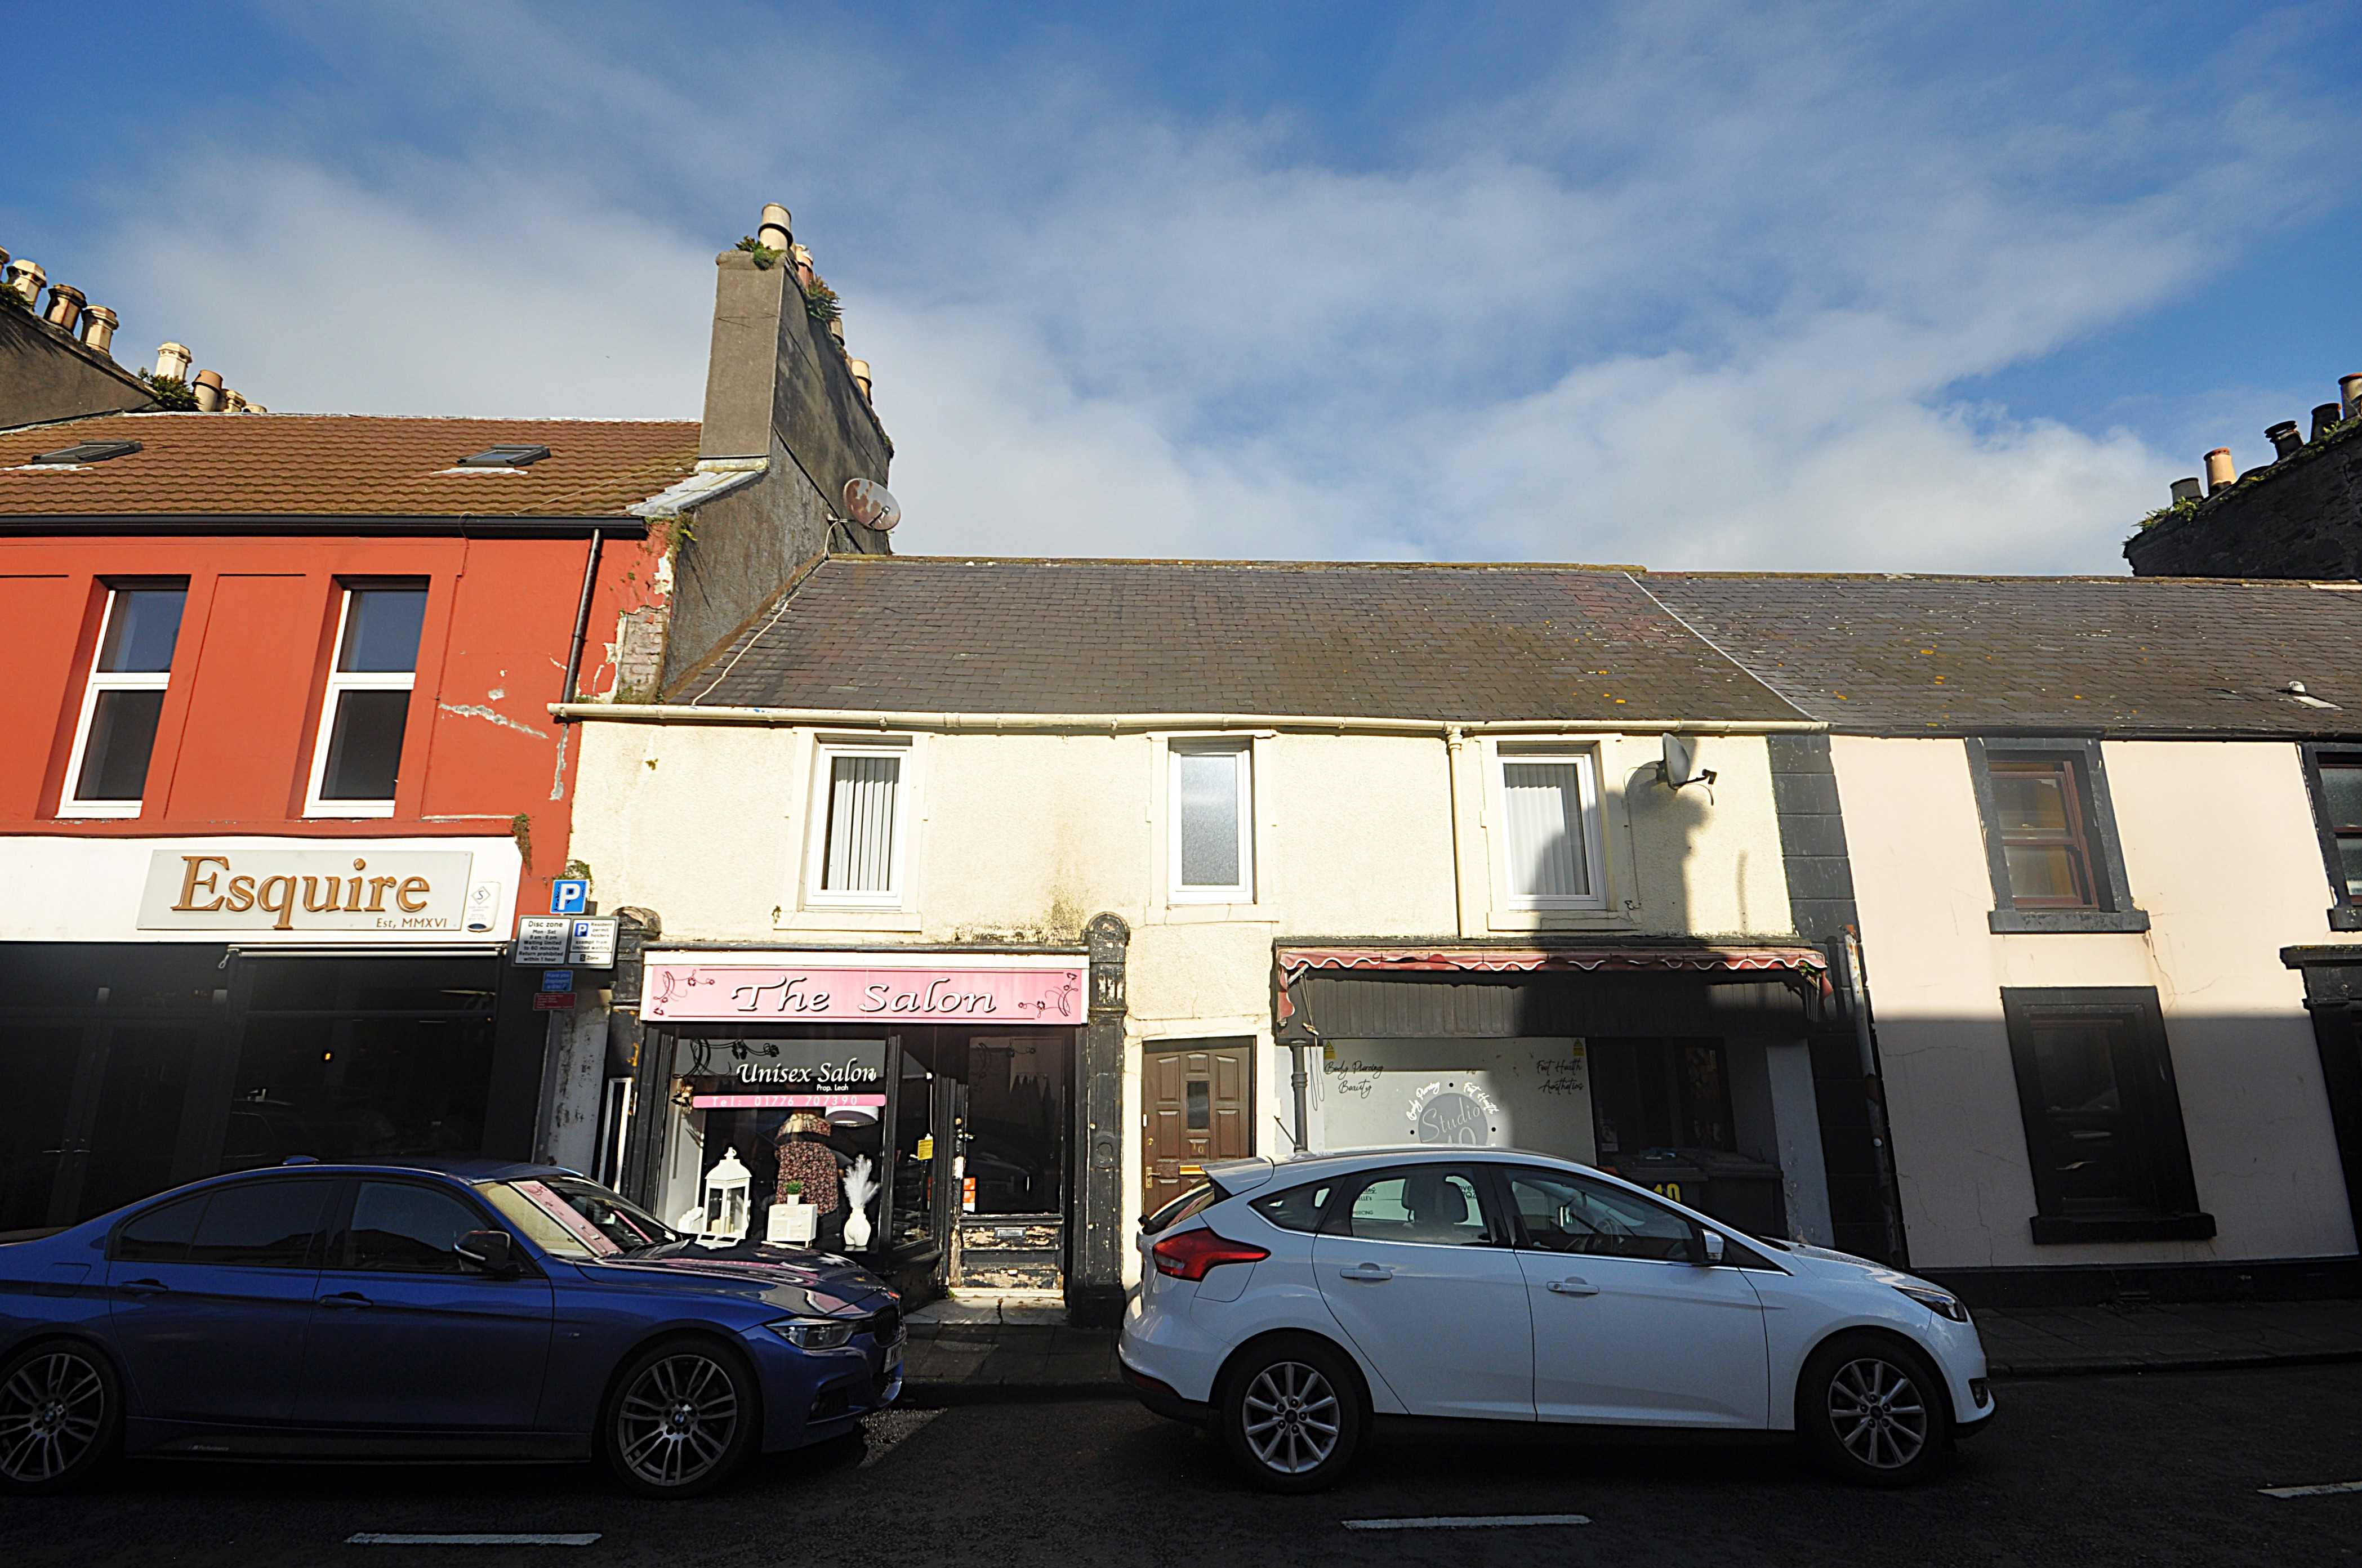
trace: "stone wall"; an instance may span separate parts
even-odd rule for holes
[[[2235,576],[2312,579],[2362,579],[2362,425],[2305,449],[2187,510],[2144,530],[2124,546],[2136,576]]]
[[[30,311],[0,311],[0,429],[104,412],[141,410],[155,406],[154,397],[121,366],[38,319]]]

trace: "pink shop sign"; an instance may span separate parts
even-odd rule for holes
[[[651,1023],[743,1021],[945,1023],[984,1020],[1010,1024],[1079,1025],[1084,1022],[1086,968],[869,967],[855,961],[847,965],[657,961],[647,965],[643,1018]]]

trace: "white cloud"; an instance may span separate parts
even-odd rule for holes
[[[2115,571],[2121,536],[2189,464],[2065,413],[1965,405],[1957,388],[2169,301],[2225,260],[2216,220],[2234,199],[2251,229],[2323,199],[2315,107],[2268,90],[2277,39],[2242,38],[2240,83],[2147,81],[2126,61],[2097,61],[2075,93],[2039,76],[1897,61],[1928,42],[1905,29],[1669,5],[1569,31],[1557,63],[1509,96],[1405,113],[1383,162],[1319,162],[1286,119],[1190,118],[1124,99],[1093,60],[1018,55],[970,67],[844,29],[737,14],[690,38],[650,12],[545,16],[500,7],[392,13],[335,47],[373,51],[389,120],[427,104],[444,112],[414,148],[341,140],[352,122],[296,98],[273,109],[269,150],[192,141],[149,172],[151,201],[183,242],[150,258],[144,299],[245,390],[272,406],[401,411],[693,415],[700,402],[713,253],[749,228],[763,199],[787,199],[846,304],[854,350],[876,364],[911,551],[1626,559],[1661,566]]]

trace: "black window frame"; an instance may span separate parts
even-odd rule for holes
[[[2056,933],[2139,933],[2150,929],[2150,916],[2134,904],[2099,740],[2086,737],[1969,737],[1964,743],[1985,847],[1993,901],[1988,926],[1996,934]],[[2082,841],[2093,864],[2089,868],[2098,908],[2018,907],[2011,883],[1991,767],[1993,762],[2061,762],[2073,771],[2083,817]]]
[[[2037,1212],[2028,1221],[2036,1245],[2210,1239],[2216,1234],[2216,1220],[2200,1208],[2169,1039],[2157,991],[2147,987],[2002,988],[2002,1002]],[[2048,1119],[2036,1054],[2034,1025],[2042,1016],[2097,1017],[2125,1024],[2143,1058],[2137,1075],[2118,1074],[2118,1092],[2127,1100],[2126,1121],[2141,1135],[2157,1199],[2154,1209],[2107,1213],[2069,1213],[2053,1172]]]
[[[2344,932],[2362,931],[2362,898],[2348,892],[2340,848],[2340,827],[2332,817],[2323,771],[2324,765],[2362,767],[2362,743],[2307,742],[2301,749],[2304,778],[2323,858],[2324,869],[2333,894],[2333,902],[2326,913],[2330,929]]]

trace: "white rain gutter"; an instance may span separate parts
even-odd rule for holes
[[[1715,721],[1626,718],[1467,721],[1346,717],[1202,713],[1004,714],[577,702],[550,704],[548,710],[559,721],[607,721],[635,723],[686,723],[955,732],[1024,731],[1110,732],[1186,730],[1277,730],[1413,735],[1548,733],[1738,735],[1827,732],[1827,721],[1803,719]]]

